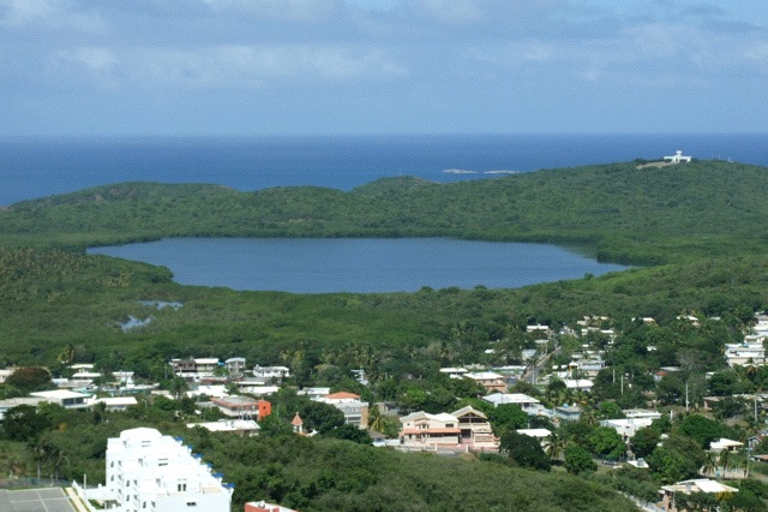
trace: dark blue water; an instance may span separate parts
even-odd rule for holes
[[[70,139],[0,138],[0,205],[107,184],[128,181],[153,181],[173,183],[216,183],[247,191],[277,186],[314,185],[346,190],[385,176],[409,175],[439,182],[486,178],[495,175],[483,174],[448,174],[444,169],[460,169],[480,172],[498,170],[526,172],[540,169],[658,158],[679,149],[697,158],[720,158],[768,166],[768,134],[620,135],[477,135],[317,137],[193,138],[75,138]]]
[[[536,283],[581,278],[588,273],[595,275],[626,268],[619,265],[598,263],[575,253],[551,245],[465,241],[440,238],[432,239],[214,239],[181,238],[113,247],[102,247],[89,250],[90,254],[103,254],[165,266],[173,270],[175,282],[188,285],[223,286],[238,290],[275,290],[299,293],[416,291],[425,285],[437,289],[455,286],[466,289],[481,285],[491,288],[515,288]]]

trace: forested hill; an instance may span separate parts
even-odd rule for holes
[[[740,253],[763,250],[767,241],[763,220],[768,217],[768,168],[720,161],[696,161],[686,164],[638,169],[634,162],[538,171],[484,180],[439,184],[408,177],[382,179],[348,192],[318,187],[291,187],[242,192],[215,185],[138,183],[123,183],[19,203],[0,212],[0,244],[83,246],[181,236],[333,237],[443,236],[495,240],[535,241],[582,245],[594,249],[601,259],[642,264],[676,260],[686,256],[725,254],[737,248]]]

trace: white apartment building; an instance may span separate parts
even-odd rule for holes
[[[762,341],[753,343],[725,344],[725,357],[728,365],[732,367],[736,365],[745,366],[752,365],[761,366],[766,364],[766,358],[765,349]]]
[[[108,509],[119,512],[230,512],[233,489],[222,482],[221,477],[211,473],[211,469],[178,440],[150,428],[137,428],[121,432],[120,438],[109,438],[106,455],[106,503]]]

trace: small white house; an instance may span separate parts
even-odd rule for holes
[[[50,391],[45,391],[30,393],[30,397],[39,398],[47,402],[59,405],[63,407],[72,409],[77,408],[85,408],[89,406],[86,402],[90,395],[67,390],[52,390]]]
[[[524,412],[538,411],[541,402],[537,399],[521,393],[493,393],[482,398],[496,407],[503,404],[514,404],[519,406]]]

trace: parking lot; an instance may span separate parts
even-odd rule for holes
[[[0,511],[5,512],[77,512],[70,503],[69,499],[62,488],[45,488],[44,489],[22,490],[14,491],[0,490]]]

